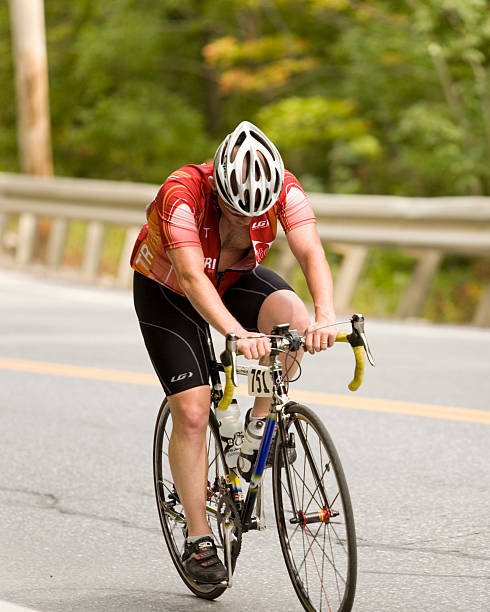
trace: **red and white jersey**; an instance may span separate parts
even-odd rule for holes
[[[166,250],[186,246],[200,246],[203,252],[205,272],[221,295],[235,282],[243,272],[252,269],[264,260],[276,236],[278,219],[286,233],[299,226],[316,222],[315,215],[301,186],[293,174],[286,170],[283,188],[275,205],[263,215],[252,218],[249,228],[253,253],[226,270],[223,274],[217,274],[221,247],[219,229],[220,210],[217,203],[217,196],[208,179],[213,175],[213,164],[186,165],[170,175],[146,209],[147,222],[143,227],[136,241],[131,258],[131,268],[184,296]]]

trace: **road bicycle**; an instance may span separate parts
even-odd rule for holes
[[[157,418],[154,437],[154,479],[157,504],[164,537],[173,562],[184,583],[197,596],[209,600],[217,598],[232,586],[233,576],[245,532],[265,528],[263,496],[264,472],[267,462],[272,463],[272,480],[275,517],[282,552],[289,576],[303,608],[309,611],[325,610],[346,612],[352,609],[356,587],[357,559],[354,518],[347,483],[338,454],[323,422],[313,410],[288,398],[288,381],[279,357],[281,352],[291,356],[304,345],[305,339],[286,324],[274,327],[269,337],[272,347],[268,366],[256,365],[242,365],[237,362],[237,336],[227,335],[225,350],[217,362],[209,330],[208,337],[211,394],[209,423],[207,431],[208,475],[206,507],[208,523],[215,538],[220,556],[228,571],[227,580],[217,585],[198,584],[187,574],[182,558],[187,530],[185,513],[174,485],[168,460],[168,445],[172,430],[172,420],[168,403],[164,399]],[[228,467],[224,446],[219,433],[219,414],[229,406],[238,383],[238,375],[248,376],[249,395],[271,397],[271,406],[247,491],[244,496],[238,470]],[[347,342],[353,347],[356,362],[354,376],[348,388],[355,391],[361,383],[364,370],[364,350],[372,366],[374,362],[364,330],[364,316],[357,314],[350,319],[352,330],[349,334],[339,333],[336,340]],[[223,391],[220,376],[223,371],[227,380]]]

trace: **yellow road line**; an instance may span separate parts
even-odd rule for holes
[[[291,389],[289,394],[292,399],[308,404],[316,404],[360,410],[417,416],[456,421],[461,421],[485,424],[490,424],[490,411],[479,410],[439,405],[373,398],[343,394],[336,394],[295,389]],[[7,370],[105,381],[132,384],[161,386],[155,374],[142,373],[129,371],[105,369],[49,362],[31,361],[0,357],[0,369]],[[237,390],[237,394],[241,396],[248,396],[246,385],[240,385]]]
[[[86,379],[90,379],[133,384],[161,386],[156,376],[151,374],[128,371],[105,369],[49,362],[31,361],[6,358],[0,357],[0,369],[29,372]]]

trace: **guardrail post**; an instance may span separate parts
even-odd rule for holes
[[[85,278],[89,280],[93,280],[97,277],[99,270],[102,247],[104,235],[104,224],[99,221],[93,221],[88,224],[84,256],[82,266],[82,272]]]
[[[19,227],[17,240],[16,263],[20,266],[24,266],[28,264],[32,261],[34,250],[37,224],[35,216],[29,212],[20,216],[19,223]]]
[[[55,219],[52,225],[48,244],[47,257],[47,263],[49,267],[54,268],[59,267],[61,263],[68,230],[68,222],[64,219]]]
[[[335,289],[334,298],[336,311],[340,313],[345,313],[349,311],[351,306],[353,295],[364,265],[368,252],[368,248],[363,246],[339,245],[330,245],[331,249],[336,252],[340,252],[343,256],[340,266],[335,279]]]
[[[117,280],[117,284],[123,287],[127,287],[131,286],[131,282],[133,275],[133,271],[130,265],[130,259],[134,245],[139,234],[140,229],[137,227],[132,227],[127,229],[123,248],[120,256]]]
[[[398,305],[397,316],[402,317],[416,317],[421,315],[435,275],[439,267],[442,257],[442,252],[434,250],[429,250],[420,254],[408,285],[403,293]]]
[[[479,326],[490,327],[490,282],[486,288],[480,301],[473,319],[473,324]]]
[[[7,215],[4,213],[0,212],[0,255],[4,250],[4,237],[6,229],[7,223]]]

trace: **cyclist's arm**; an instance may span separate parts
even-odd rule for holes
[[[238,348],[246,358],[257,359],[266,355],[270,352],[270,345],[269,340],[257,334],[252,334],[243,328],[224,305],[219,295],[211,281],[204,272],[204,257],[201,247],[187,246],[167,250],[167,254],[176,273],[180,286],[189,300],[196,310],[211,326],[224,335],[232,333],[240,337],[256,336],[256,338],[239,341]]]
[[[286,235],[291,250],[298,261],[302,269],[307,282],[308,288],[313,300],[315,311],[315,325],[311,327],[309,331],[322,325],[335,323],[336,318],[333,300],[333,282],[330,269],[314,223],[309,223],[292,229]],[[329,327],[322,330],[310,338],[311,342],[315,347],[323,341],[327,341],[329,346],[333,345],[337,332],[337,327]]]

